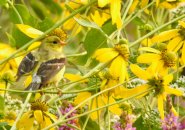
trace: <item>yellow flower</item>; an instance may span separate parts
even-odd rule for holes
[[[7,71],[11,71],[10,70],[14,72],[15,73],[16,73],[18,66],[18,65],[21,61],[21,58],[20,57],[12,59],[1,65],[0,66],[0,74],[2,74]],[[0,60],[4,59],[5,58],[10,57],[8,56],[16,51],[16,49],[11,47],[10,45],[2,43],[0,43]]]
[[[107,97],[107,96],[100,95],[98,96],[90,101],[91,102],[85,103],[88,105],[89,109],[89,110],[93,110],[97,108],[102,107],[108,104],[110,104],[116,102],[114,98],[111,96]],[[83,93],[79,93],[75,99],[74,103],[77,105],[82,102],[88,98],[92,96],[93,95],[89,92],[81,92]],[[113,113],[119,115],[121,114],[121,109],[120,109],[118,104],[114,104],[116,105],[110,106],[109,105],[108,110]],[[99,116],[102,114],[103,110],[101,109],[99,110],[94,112],[90,114],[90,117],[94,120],[96,120],[98,117]],[[82,107],[86,105],[84,103]]]
[[[153,37],[152,40],[153,43],[158,42],[170,41],[169,42],[167,46],[167,48],[169,51],[173,51],[176,52],[180,50],[181,50],[181,60],[184,65],[185,63],[185,37],[184,33],[185,29],[185,22],[183,21],[179,21],[179,28],[170,30],[169,31],[165,31],[161,33],[160,34]]]
[[[16,113],[12,111],[8,112],[7,112],[4,117],[3,119],[0,119],[0,123],[3,122],[9,123],[8,124],[9,126],[13,126],[13,124],[16,118]]]
[[[38,100],[32,103],[31,104],[31,110],[23,114],[20,120],[18,121],[17,126],[18,129],[25,130],[38,129],[36,128],[42,129],[52,124],[52,121],[56,120],[56,116],[48,112],[47,113],[48,108],[47,104],[44,102],[42,102]],[[54,130],[54,128],[53,128],[49,130]],[[36,121],[36,125],[35,123]]]
[[[110,6],[110,11],[112,19],[112,23],[117,25],[117,28],[121,28],[122,27],[121,12],[121,0],[98,0],[98,6],[102,8],[103,7],[105,7],[108,3]]]
[[[107,89],[116,85],[119,84],[119,79],[117,78],[115,78],[108,73],[110,72],[104,71],[102,72],[100,72],[99,75],[100,79],[102,80],[101,83],[100,89],[102,90]],[[115,88],[110,90],[103,94],[103,95],[108,96],[112,95],[112,93],[114,97],[119,97],[120,91],[123,86],[119,86]]]
[[[127,45],[125,44],[119,44],[121,43],[114,45],[114,48],[103,48],[99,49],[95,52],[94,56],[96,59],[97,60],[101,62],[107,62],[111,61],[110,68],[109,66],[109,71],[110,75],[114,77],[114,78],[118,78],[120,82],[122,82],[126,80],[124,79],[128,79],[127,66],[128,63],[127,63],[129,56],[129,50]]]
[[[132,13],[136,11],[137,6],[139,6],[141,9],[148,5],[149,1],[150,0],[133,0],[133,2],[129,10],[129,13]],[[148,14],[149,14],[149,10],[147,9],[145,9],[144,12]]]
[[[147,81],[147,83],[143,85],[137,87],[137,88],[141,88],[140,91],[143,91],[144,85],[146,90],[152,87],[154,88],[154,94],[157,98],[158,109],[160,114],[161,118],[164,119],[164,101],[166,101],[166,98],[167,94],[173,94],[177,96],[182,96],[183,94],[183,92],[177,89],[173,88],[170,87],[169,84],[173,79],[173,74],[163,75],[157,72],[157,67],[152,65],[151,65],[145,70],[142,69],[138,66],[134,64],[132,64],[131,66],[130,64],[131,71],[137,76],[142,79]],[[149,93],[150,92],[148,92],[143,95],[143,96]]]
[[[151,53],[144,53],[139,56],[138,55],[137,62],[140,63],[151,63],[156,65],[158,69],[157,72],[163,73],[167,73],[169,68],[174,67],[175,67],[177,58],[175,53],[171,51],[169,51],[166,49],[165,48],[160,51],[156,49],[148,47],[142,47],[144,48],[140,48],[140,50],[147,51]]]
[[[156,0],[156,4],[158,7],[158,4],[160,8],[161,7],[168,9],[172,9],[175,8],[180,4],[185,1],[183,0]]]

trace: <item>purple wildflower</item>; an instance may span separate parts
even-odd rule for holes
[[[67,125],[68,124],[73,126],[77,126],[77,120],[75,119],[71,120],[70,120],[65,123],[67,124],[65,124],[61,126],[60,126],[59,130],[75,130],[75,128],[73,128]],[[65,102],[65,103],[61,109],[60,110],[62,114],[63,115],[67,114],[69,112],[74,108],[72,104]],[[77,112],[75,111],[77,110],[74,111],[67,116],[66,119],[70,118],[75,116]]]
[[[170,112],[165,118],[162,122],[162,129],[165,130],[183,130],[180,123],[178,121],[178,117],[173,114],[173,112]]]
[[[113,130],[136,130],[136,128],[132,126],[133,124],[133,115],[125,115],[125,113],[123,113],[119,121],[115,122],[113,126]]]

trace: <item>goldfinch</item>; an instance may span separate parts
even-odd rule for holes
[[[65,69],[65,65],[66,59],[64,54],[63,53],[63,47],[66,45],[64,41],[59,37],[55,35],[51,35],[53,36],[48,36],[42,40],[40,47],[36,50],[31,52],[24,57],[20,64],[18,68],[17,77],[17,82],[24,82],[26,75],[32,75],[32,81],[28,86],[26,89],[27,90],[36,90],[41,88],[51,83],[53,83],[56,85],[58,85],[59,81],[63,78],[63,76]]]

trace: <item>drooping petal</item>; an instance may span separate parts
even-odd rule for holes
[[[116,78],[121,78],[123,81],[125,79],[125,75],[126,71],[125,73],[126,64],[123,58],[121,57],[123,56],[117,56],[119,57],[115,58],[111,64],[110,69],[109,70],[111,75]],[[121,76],[123,77],[120,77]]]
[[[43,122],[43,117],[44,119],[43,114],[41,110],[37,110],[35,111],[34,112],[34,116],[36,120],[39,124]]]
[[[41,124],[41,129],[42,129],[52,124],[52,123],[49,117],[44,116],[44,122],[41,123],[40,126]],[[51,128],[48,130],[55,130],[55,128]]]
[[[149,92],[145,92],[151,87],[147,84],[143,84],[143,85],[135,87],[135,88],[130,89],[122,88],[120,92],[120,97],[123,98],[127,98],[131,97],[135,95],[137,95],[136,98],[140,98],[144,96],[150,92],[148,91]]]
[[[98,5],[99,7],[103,7],[107,5],[110,1],[111,0],[98,0]]]
[[[138,6],[139,0],[133,0],[133,2],[129,10],[129,12],[130,14],[134,12],[136,8],[137,4]]]
[[[41,35],[43,34],[43,32],[32,27],[28,25],[20,24],[16,24],[16,25],[21,32],[28,36],[32,38],[36,38]]]
[[[64,75],[65,78],[71,81],[85,82],[88,82],[88,79],[83,79],[83,77],[79,75],[76,74],[66,73]]]
[[[161,119],[164,119],[164,109],[163,100],[163,96],[161,94],[157,96],[158,104],[158,108],[160,115]]]
[[[112,106],[109,106],[108,109],[113,113],[117,115],[121,115],[122,111],[119,107],[119,106],[120,105],[116,104]],[[106,97],[104,95],[103,100],[105,104],[108,104],[115,103],[116,102],[114,98],[112,96]]]
[[[74,102],[74,104],[78,105],[79,104],[85,100],[86,99],[90,97],[91,95],[91,93],[89,92],[81,92],[83,93],[79,93],[75,99]]]
[[[105,105],[103,101],[103,100],[102,96],[99,96],[95,98],[92,100],[92,109],[91,107],[92,110]],[[99,111],[96,111],[90,114],[90,115],[93,120],[97,119],[100,114],[101,114],[102,110],[97,110]]]
[[[157,61],[161,59],[161,56],[158,54],[148,53],[144,53],[146,54],[140,54],[142,55],[138,56],[137,61],[139,63],[151,63]]]
[[[185,64],[185,41],[182,49],[182,54],[181,59],[183,63],[184,64]]]
[[[150,47],[142,47],[138,49],[141,51],[145,51],[152,52],[158,54],[162,53],[158,50]]]
[[[171,88],[168,86],[165,87],[166,90],[165,91],[169,94],[173,94],[177,96],[182,96],[183,95],[183,91],[179,90],[180,89]]]
[[[96,51],[94,57],[96,57],[96,61],[97,60],[101,62],[107,62],[111,60],[116,57],[119,53],[116,51],[115,51],[112,49],[107,48],[107,49],[103,49],[99,50]],[[108,49],[109,49],[109,51],[107,50]]]
[[[168,85],[173,79],[173,74],[169,74],[165,76],[164,75],[163,81],[164,79],[163,83],[166,85]]]
[[[131,71],[138,77],[145,80],[152,78],[152,76],[146,71],[142,69],[137,65],[133,64],[131,64],[130,67]]]
[[[121,9],[121,0],[110,0],[110,8],[112,20],[112,23],[115,24],[116,22],[117,28],[121,28],[122,27],[121,12],[120,13]]]
[[[29,46],[27,50],[30,51],[35,49],[39,47],[41,43],[42,42],[35,42],[33,43]]]
[[[158,43],[166,41],[171,39],[179,35],[178,31],[180,30],[178,29],[172,29],[174,30],[165,31],[161,33],[160,34],[155,36],[151,39],[153,43],[158,42]]]
[[[185,28],[185,22],[183,21],[178,21],[178,24],[184,28]]]
[[[181,43],[182,39],[182,38],[178,36],[176,37],[171,40],[170,41],[167,46],[167,49],[170,51],[174,51],[177,46]],[[177,50],[177,49],[176,48],[176,50]]]
[[[32,113],[33,112],[29,111],[25,113],[24,113],[16,125],[17,128],[23,130],[29,130],[33,128],[34,118],[32,117]]]

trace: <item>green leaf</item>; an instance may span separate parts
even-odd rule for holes
[[[83,26],[97,29],[101,29],[100,28],[96,23],[83,19],[79,19],[75,17],[74,18],[78,24],[82,25]]]
[[[59,3],[60,2],[56,2],[53,0],[41,0],[44,5],[45,3],[45,5],[49,10],[49,12],[50,10],[52,14],[56,14],[61,15],[62,11],[62,9]]]
[[[145,24],[145,23],[141,18],[137,17],[132,21],[132,22],[137,25],[141,26]]]
[[[3,114],[4,112],[5,104],[4,99],[1,95],[0,98],[0,114]]]
[[[94,51],[98,49],[99,48],[107,47],[107,38],[102,33],[100,30],[92,28],[87,34],[85,38],[84,45],[84,46],[87,51],[87,55],[90,56],[94,53]],[[111,21],[107,22],[102,28],[103,32],[108,35],[110,35],[115,29],[116,31],[116,26],[112,25]]]
[[[51,19],[47,18],[45,18],[42,22],[38,23],[38,29],[44,32],[45,31],[52,27],[54,24],[54,23]]]
[[[0,6],[5,5],[7,2],[7,0],[0,0]]]
[[[90,118],[89,119],[86,126],[85,130],[100,130],[100,128],[98,124]],[[86,122],[87,116],[84,116],[80,118],[79,122],[81,126],[82,127],[83,127],[85,120]]]
[[[29,11],[25,5],[20,4],[16,4],[14,5],[16,9],[21,17],[24,23],[25,24],[29,23],[30,14]],[[20,23],[19,18],[15,10],[11,7],[9,11],[10,20],[14,23],[16,24]]]
[[[147,130],[148,129],[143,123],[144,121],[142,116],[141,116],[134,122],[133,126],[137,128],[137,130]]]
[[[15,40],[16,47],[18,48],[22,46],[31,40],[31,38],[30,38],[24,34],[15,26],[13,26],[12,31],[12,36]]]

